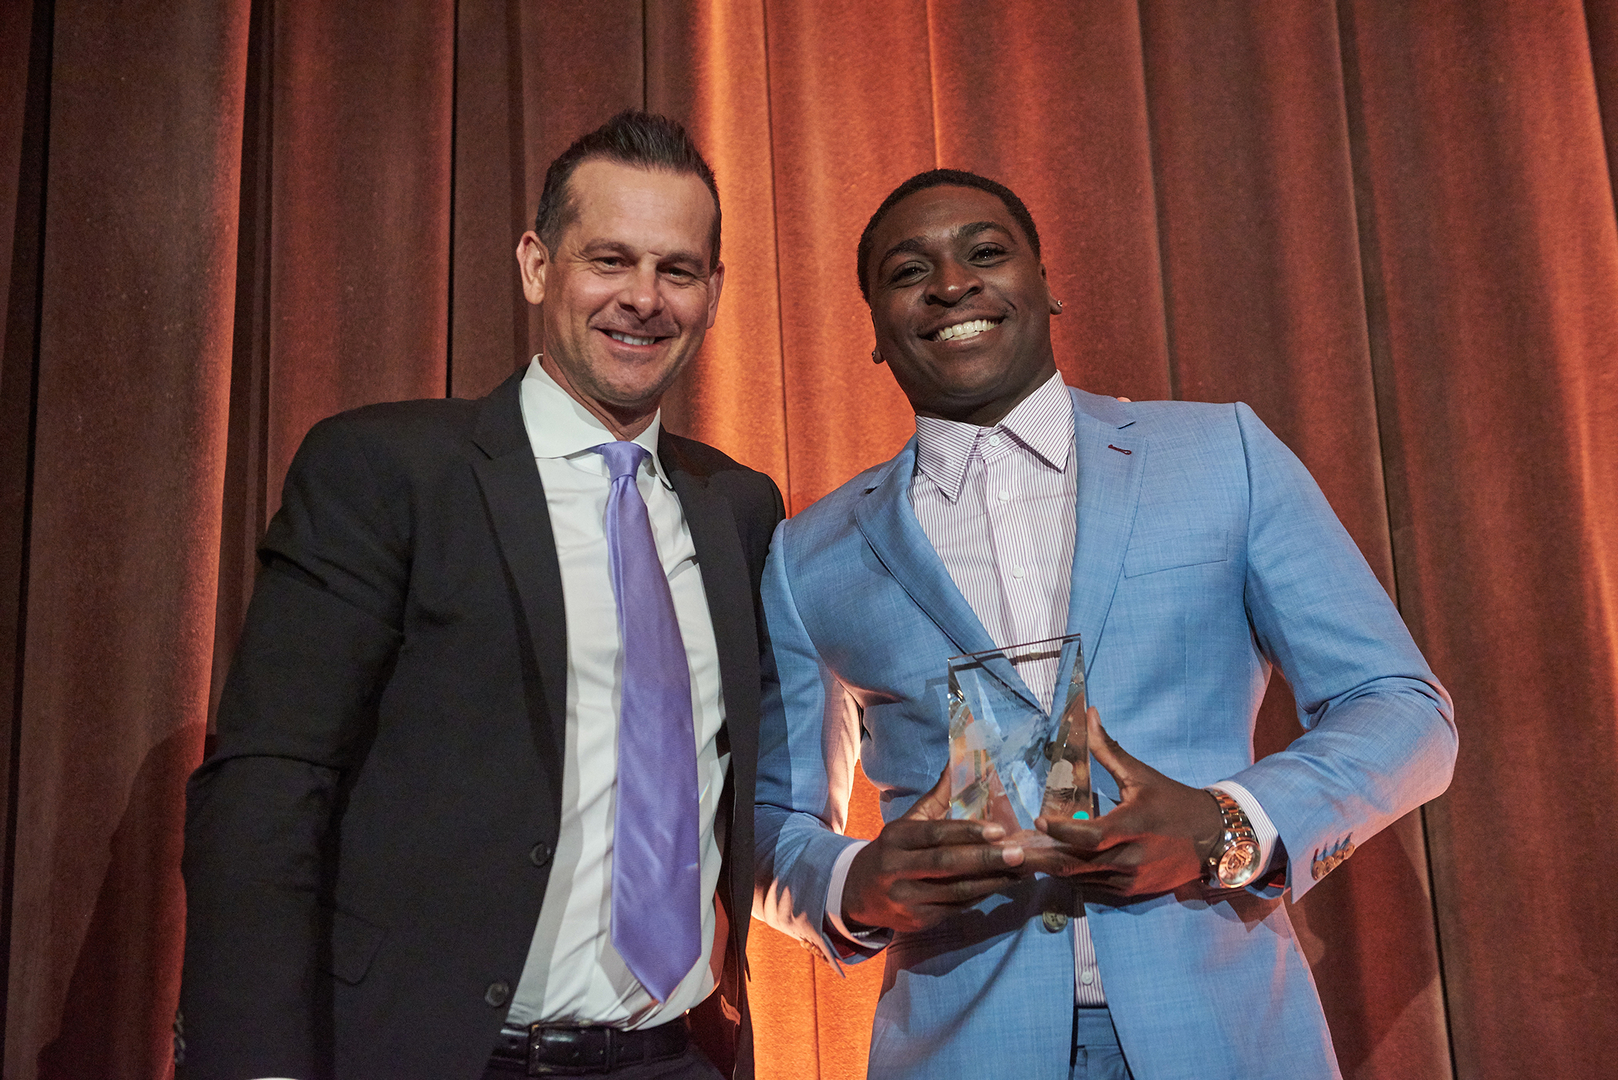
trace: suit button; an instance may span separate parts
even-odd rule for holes
[[[508,983],[502,980],[491,983],[486,989],[484,999],[487,1004],[493,1007],[499,1007],[504,1005],[509,1001],[511,994],[511,989]]]
[[[546,844],[542,842],[535,844],[530,850],[528,854],[529,861],[536,867],[543,868],[550,862],[554,853],[552,848]]]
[[[1053,933],[1058,932],[1065,928],[1069,921],[1069,916],[1065,913],[1057,911],[1045,911],[1042,916],[1042,921],[1046,930]]]

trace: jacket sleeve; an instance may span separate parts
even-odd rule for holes
[[[1234,776],[1264,807],[1288,853],[1287,882],[1298,899],[1352,848],[1448,787],[1458,744],[1451,699],[1423,659],[1395,607],[1303,465],[1244,404],[1235,409],[1247,460],[1250,490],[1245,597],[1250,623],[1261,651],[1281,669],[1292,688],[1305,733],[1284,750],[1266,757]]]
[[[858,842],[843,835],[859,742],[858,718],[844,689],[821,660],[798,613],[792,591],[788,521],[777,528],[765,572],[762,590],[766,632],[763,653],[763,686],[759,760],[755,810],[755,916],[804,943],[835,964],[840,949],[827,932],[825,904],[833,867],[843,849]]]
[[[282,503],[259,552],[263,564],[219,707],[217,748],[189,781],[183,870],[187,891],[187,930],[181,1001],[184,1042],[182,1076],[195,1078],[261,1076],[319,1077],[329,1074],[331,937],[328,863],[333,847],[334,808],[341,802],[345,774],[362,758],[376,722],[376,704],[400,643],[401,614],[408,564],[407,507],[379,476],[359,425],[336,418],[313,428],[291,466]]]

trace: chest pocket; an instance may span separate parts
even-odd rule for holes
[[[1179,568],[1227,561],[1231,557],[1233,544],[1229,532],[1204,530],[1155,535],[1132,543],[1125,555],[1123,574],[1128,578]]]

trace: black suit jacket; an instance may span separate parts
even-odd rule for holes
[[[310,430],[289,471],[283,502],[259,550],[263,566],[220,706],[216,749],[189,782],[184,864],[188,909],[181,1011],[182,1077],[478,1078],[526,959],[557,841],[563,779],[566,649],[562,586],[543,488],[519,412],[519,374],[480,401],[432,400],[372,406],[329,418]],[[742,968],[751,901],[752,813],[759,705],[759,580],[782,500],[772,481],[702,444],[664,433],[658,454],[679,498],[692,536],[717,640],[731,765],[717,827],[726,857],[719,890],[729,923],[724,979],[702,1010],[717,1026],[694,1024],[705,1050],[752,1075]]]

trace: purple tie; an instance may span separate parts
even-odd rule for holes
[[[636,473],[649,452],[634,442],[616,441],[591,448],[603,455],[612,476],[605,517],[610,569],[623,648],[623,678],[619,727],[617,798],[614,829],[611,942],[634,975],[659,1002],[665,1002],[701,956],[701,889],[696,758],[688,664],[668,582],[658,555],[646,507],[636,485]]]

